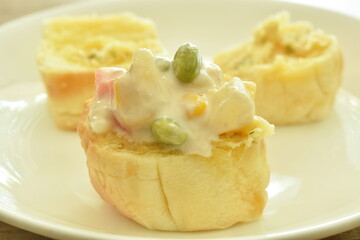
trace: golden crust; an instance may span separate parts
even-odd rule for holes
[[[213,154],[210,158],[196,155],[187,155],[177,151],[163,151],[161,145],[156,143],[144,144],[128,142],[124,136],[111,132],[99,135],[93,133],[88,125],[87,110],[86,110],[78,126],[78,132],[87,157],[87,164],[92,185],[103,199],[113,205],[119,212],[150,229],[170,231],[194,231],[226,228],[240,222],[248,222],[258,219],[261,215],[267,200],[267,194],[265,190],[269,182],[269,168],[265,153],[265,145],[262,139],[247,146],[243,143],[244,137],[236,134],[222,136],[220,140],[214,143]]]
[[[75,130],[83,108],[84,101],[90,98],[94,95],[95,81],[95,70],[100,67],[108,67],[113,66],[122,67],[128,69],[131,63],[133,52],[139,48],[148,48],[156,54],[162,55],[166,52],[158,38],[155,25],[151,20],[139,17],[134,14],[128,13],[120,14],[79,16],[67,16],[54,18],[44,23],[43,37],[37,55],[37,61],[38,67],[47,91],[50,109],[57,126],[62,129],[69,130]]]
[[[230,50],[220,53],[214,58],[214,62],[219,65],[226,74],[239,77],[243,80],[256,82],[256,95],[255,99],[256,113],[269,121],[277,125],[297,124],[322,120],[331,112],[337,91],[342,81],[343,57],[336,37],[314,29],[309,23],[288,23],[289,14],[281,13],[270,18],[259,25],[255,32],[252,40]]]
[[[83,72],[57,73],[42,73],[42,77],[48,96],[48,101],[50,108],[52,114],[56,124],[60,128],[66,130],[76,130],[76,128],[83,110],[83,105],[85,100],[89,99],[93,96],[95,89],[94,82],[95,80],[94,71],[85,71]]]

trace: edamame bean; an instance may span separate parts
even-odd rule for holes
[[[187,83],[192,82],[199,73],[201,68],[202,63],[202,59],[198,52],[198,50],[196,46],[190,43],[185,43],[178,49],[174,57],[173,64],[173,69],[174,73],[181,82]]]
[[[154,138],[158,141],[164,144],[171,145],[180,145],[184,143],[187,139],[187,134],[183,127],[178,123],[174,120],[168,117],[163,117],[153,121],[151,125],[151,131]]]

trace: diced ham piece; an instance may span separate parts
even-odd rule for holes
[[[114,88],[113,86],[114,80],[122,76],[126,73],[126,70],[122,68],[110,67],[101,67],[103,68],[98,68],[95,73],[95,81],[96,91],[95,96],[97,99],[105,96],[109,96],[111,100],[113,99],[114,95]]]

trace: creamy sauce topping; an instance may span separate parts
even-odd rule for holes
[[[179,81],[173,72],[172,65],[165,67],[156,63],[156,58],[149,50],[140,49],[135,52],[132,65],[128,72],[118,68],[101,68],[97,70],[96,79],[97,94],[89,112],[90,126],[95,133],[102,133],[112,129],[123,132],[131,140],[135,142],[151,142],[156,141],[152,134],[150,126],[154,120],[163,117],[168,117],[179,123],[184,129],[188,135],[187,140],[179,146],[170,146],[173,148],[177,148],[188,154],[197,154],[210,157],[212,149],[211,142],[218,139],[219,135],[226,132],[238,130],[252,122],[254,118],[254,104],[251,94],[240,79],[235,77],[228,81],[224,80],[223,74],[218,66],[212,63],[203,61],[199,75],[190,83],[186,83]],[[114,119],[117,125],[122,127],[115,128]]]

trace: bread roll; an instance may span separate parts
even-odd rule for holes
[[[245,80],[256,82],[257,90],[255,101],[257,114],[277,125],[297,124],[321,120],[329,114],[333,106],[337,91],[342,81],[343,59],[339,44],[335,36],[327,34],[320,30],[315,30],[309,22],[290,22],[288,13],[282,12],[262,22],[255,30],[252,39],[232,49],[222,52],[215,56],[214,62],[219,65],[226,74],[239,77]]]
[[[190,231],[220,229],[228,227],[237,223],[253,221],[260,217],[267,201],[266,188],[269,182],[269,169],[264,141],[264,137],[273,134],[273,126],[263,119],[254,115],[254,104],[255,84],[242,81],[238,78],[225,79],[219,67],[210,62],[203,61],[196,46],[190,43],[186,43],[178,49],[173,60],[156,56],[146,49],[140,49],[135,52],[132,65],[129,71],[118,68],[101,68],[96,71],[96,96],[86,104],[85,111],[78,126],[78,132],[87,157],[87,164],[91,181],[94,187],[103,199],[113,205],[119,212],[150,229],[169,231]]]
[[[218,141],[213,143],[212,157],[204,157],[197,155],[188,155],[176,150],[168,150],[158,143],[147,143],[135,144],[129,141],[120,134],[109,132],[100,135],[92,132],[89,126],[88,109],[90,102],[88,103],[79,125],[78,130],[87,158],[87,164],[92,185],[103,199],[113,205],[120,213],[150,229],[169,231],[190,231],[220,229],[226,228],[237,223],[254,221],[260,217],[267,201],[267,195],[266,188],[269,182],[269,169],[263,137],[272,133],[273,129],[265,120],[258,118],[241,133],[230,133],[222,135]]]
[[[120,13],[122,14],[104,15],[76,16],[67,16],[54,18],[44,22],[43,37],[38,51],[37,58],[38,67],[45,85],[48,96],[49,106],[56,124],[59,128],[69,130],[75,130],[83,108],[84,101],[92,97],[95,91],[94,84],[95,77],[94,74],[96,68],[104,66],[117,66],[127,69],[129,68],[134,51],[139,48],[146,48],[150,49],[157,54],[162,55],[166,53],[158,38],[157,32],[154,24],[151,20],[139,17],[130,13]]]

